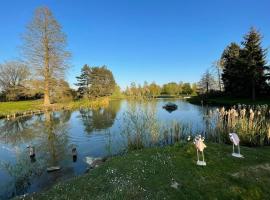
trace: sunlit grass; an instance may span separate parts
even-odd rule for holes
[[[245,157],[243,160],[231,157],[231,145],[215,144],[211,143],[207,145],[205,152],[207,167],[201,167],[196,165],[196,152],[193,143],[177,143],[173,146],[159,148],[148,148],[131,152],[126,155],[115,157],[109,160],[103,165],[85,175],[73,179],[64,183],[57,184],[50,190],[42,193],[27,197],[27,199],[79,199],[77,198],[87,199],[180,199],[268,199],[270,192],[269,188],[270,182],[270,160],[269,147],[257,148],[242,147],[242,152]],[[175,180],[179,185],[177,189],[170,187]]]
[[[43,101],[39,100],[33,100],[31,101],[26,101],[8,102],[0,102],[0,116],[4,116],[19,112],[34,110],[37,110],[42,108],[42,105]]]
[[[0,102],[0,117],[5,117],[8,115],[12,115],[18,113],[22,113],[28,111],[35,111],[40,110],[53,109],[55,110],[64,108],[67,109],[74,109],[86,107],[96,109],[103,107],[105,107],[109,105],[109,98],[97,98],[99,99],[95,99],[91,100],[85,99],[74,101],[65,102],[52,104],[50,108],[46,107],[43,106],[43,101],[41,100],[24,101],[8,102]]]

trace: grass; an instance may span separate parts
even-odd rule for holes
[[[0,116],[4,116],[13,114],[14,113],[27,111],[32,110],[37,110],[42,108],[42,105],[43,101],[39,100],[32,100],[30,101],[26,101],[8,102],[0,102]]]
[[[23,198],[28,199],[106,199],[198,199],[250,199],[254,200],[259,199],[269,199],[270,192],[269,188],[270,182],[270,147],[251,148],[245,147],[241,149],[245,159],[238,159],[231,156],[232,146],[210,143],[206,149],[205,154],[207,166],[203,167],[196,165],[196,153],[193,144],[177,143],[176,145],[164,147],[148,148],[131,152],[123,156],[114,157],[99,167],[82,176],[77,177],[65,182],[54,185],[50,190],[40,193],[32,194]],[[179,184],[177,189],[170,187],[174,180]]]
[[[30,101],[25,101],[5,102],[0,102],[0,118],[6,117],[7,115],[11,115],[21,113],[28,111],[32,111],[43,110],[48,109],[43,106],[43,100],[32,100]],[[97,108],[107,106],[109,102],[109,98],[98,98],[100,99],[92,100],[88,100],[84,99],[82,100],[65,102],[53,104],[49,108],[54,109],[56,110],[64,108],[69,109],[74,109],[78,108],[83,107]]]
[[[239,98],[225,97],[211,97],[204,100],[204,104],[214,105],[218,105],[231,106],[236,105],[240,103],[240,104],[253,105],[259,105],[266,104],[270,105],[270,99],[258,99],[254,101],[253,101],[250,99]],[[201,98],[198,96],[194,96],[189,99],[186,100],[189,102],[195,104],[200,104],[201,106]]]

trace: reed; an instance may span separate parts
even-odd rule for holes
[[[254,106],[242,105],[238,105],[227,109],[223,107],[216,110],[212,116],[210,116],[210,121],[214,122],[212,127],[207,130],[208,135],[214,135],[219,136],[220,141],[228,142],[228,133],[233,132],[238,134],[243,145],[251,146],[255,146],[270,145],[270,109],[268,105],[260,105]]]

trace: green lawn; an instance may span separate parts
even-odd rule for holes
[[[4,102],[0,102],[0,118],[5,117],[8,115],[10,115],[18,113],[22,113],[26,111],[33,111],[42,110],[46,108],[43,106],[43,100],[34,100],[30,101],[24,101]],[[56,110],[60,109],[64,107],[67,109],[74,109],[82,107],[87,107],[96,108],[108,106],[109,98],[99,98],[95,100],[87,100],[85,99],[74,101],[65,102],[52,104],[50,107]]]
[[[138,151],[134,151],[123,156],[114,157],[98,168],[91,171],[87,174],[70,180],[64,183],[57,184],[47,191],[27,196],[26,199],[93,199],[113,199],[117,200],[122,199],[209,199],[265,199],[269,199],[270,193],[270,147],[253,148],[243,147],[242,154],[246,157],[243,159],[238,159],[231,156],[231,145],[208,144],[205,154],[207,165],[204,167],[196,165],[196,153],[193,144],[188,144],[178,144],[171,147],[157,148],[149,148]],[[174,180],[179,184],[177,189],[170,187]]]
[[[0,116],[4,116],[9,115],[14,113],[28,111],[41,109],[43,101],[39,100],[35,100],[31,101],[26,101],[8,102],[0,102]]]

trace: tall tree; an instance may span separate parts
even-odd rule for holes
[[[218,82],[219,90],[222,91],[222,84],[223,86],[222,79],[222,72],[224,68],[224,61],[223,59],[219,59],[219,60],[213,62],[212,67],[214,67],[216,74]]]
[[[257,94],[264,93],[262,92],[266,91],[268,86],[266,81],[267,77],[266,72],[267,69],[266,64],[266,50],[262,48],[261,42],[262,38],[261,34],[255,29],[251,28],[249,32],[245,35],[242,43],[242,49],[238,44],[233,43],[225,49],[222,55],[222,59],[224,62],[224,71],[223,69],[222,79],[224,83],[225,91],[230,94],[237,96],[246,97],[251,96],[254,101]]]
[[[90,81],[91,69],[86,63],[81,70],[81,75],[76,77],[77,81],[78,82],[74,85],[78,86],[78,90],[79,96],[80,98],[86,96],[84,97],[88,97],[89,93]]]
[[[56,79],[63,78],[65,70],[68,66],[67,62],[70,54],[66,49],[66,37],[62,30],[61,25],[57,22],[52,13],[47,7],[41,7],[36,10],[34,17],[27,27],[26,33],[23,35],[24,43],[22,47],[23,53],[27,60],[30,66],[36,71],[37,75],[41,77],[44,83],[44,105],[50,105],[50,93],[53,86],[52,80]]]
[[[243,71],[240,58],[240,53],[241,49],[239,45],[235,43],[231,43],[223,52],[221,58],[223,61],[223,67],[224,67],[222,75],[222,79],[224,86],[225,92],[231,95],[238,96],[236,95],[240,95],[242,96],[245,89],[245,88],[242,87],[243,83],[241,83],[243,78],[244,78]]]
[[[244,36],[244,41],[242,42],[243,48],[242,52],[243,64],[245,65],[246,69],[246,76],[249,81],[252,84],[248,84],[250,91],[251,91],[252,99],[255,100],[256,96],[256,92],[260,93],[264,88],[266,84],[265,72],[266,68],[266,49],[263,49],[261,44],[262,38],[261,34],[254,28],[251,28],[249,32]]]

